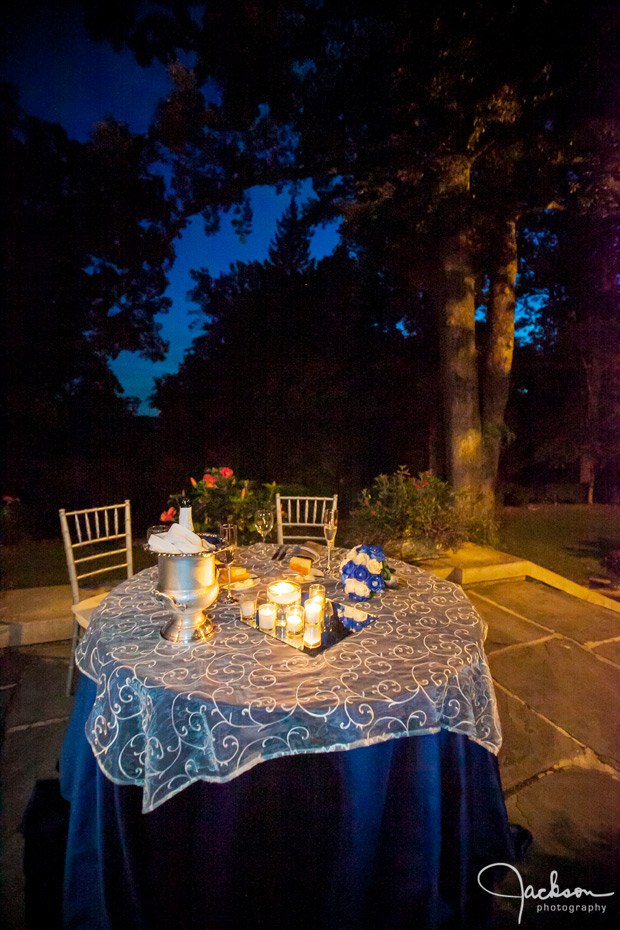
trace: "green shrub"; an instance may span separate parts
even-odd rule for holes
[[[391,475],[380,474],[374,481],[371,489],[363,489],[358,505],[351,514],[350,533],[363,541],[386,544],[400,540],[409,542],[405,548],[410,558],[424,558],[458,545],[466,539],[468,534],[460,504],[460,498],[448,483],[435,476],[431,471],[423,472],[416,477],[411,476],[406,467],[401,467]],[[394,545],[387,548],[394,550]]]
[[[20,498],[4,495],[0,502],[0,543],[7,545],[16,545],[22,542],[25,534],[24,529],[24,521]]]
[[[168,510],[162,514],[161,519],[165,521],[177,519],[181,501],[185,496],[191,501],[194,529],[198,532],[217,532],[221,524],[230,522],[237,524],[240,542],[248,542],[252,533],[256,532],[254,521],[254,513],[257,508],[273,505],[276,493],[279,489],[275,483],[259,485],[248,480],[238,479],[229,467],[208,468],[199,482],[191,477],[189,490],[171,495],[168,502]]]
[[[620,576],[620,549],[616,548],[608,552],[602,561],[604,566],[608,568],[610,572],[617,576]]]
[[[537,485],[529,487],[510,483],[502,484],[498,490],[497,501],[505,506],[526,506],[532,503],[545,504],[571,503],[576,504],[585,503],[586,493],[585,486],[574,482],[557,482],[541,485]]]
[[[412,477],[406,467],[402,466],[395,473],[388,475],[383,474],[375,478],[371,489],[363,489],[356,508],[352,511],[349,526],[349,536],[363,542],[382,544],[390,555],[412,560],[432,557],[442,551],[457,547],[467,540],[479,543],[496,544],[498,536],[494,515],[489,513],[482,497],[474,493],[457,492],[447,483],[428,470]]]
[[[545,503],[565,503],[580,504],[586,502],[586,491],[585,486],[578,483],[560,482],[546,484],[538,493],[536,500]]]
[[[499,488],[496,496],[499,503],[504,506],[514,506],[518,507],[527,505],[535,499],[534,489],[513,483],[502,483]]]

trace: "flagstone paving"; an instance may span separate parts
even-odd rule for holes
[[[68,640],[3,651],[0,661],[0,693],[5,711],[0,739],[1,751],[0,786],[0,912],[5,930],[22,930],[25,926],[23,891],[24,881],[22,866],[24,847],[21,825],[28,801],[38,780],[57,777],[57,762],[73,701],[65,693],[70,645]]]
[[[616,641],[606,642],[592,647],[592,651],[596,654],[613,662],[617,665],[620,665],[620,639]]]
[[[596,893],[614,892],[613,897],[549,900],[550,904],[605,904],[605,909],[587,913],[538,909],[540,902],[526,899],[520,925],[518,898],[497,898],[498,909],[495,930],[606,930],[620,926],[618,907],[620,900],[620,752],[617,728],[620,717],[620,615],[537,583],[515,580],[472,585],[464,588],[489,626],[486,648],[494,677],[504,740],[499,759],[509,819],[532,832],[533,843],[518,868],[525,885],[549,889],[551,871],[557,871],[560,889],[584,888]],[[5,735],[0,782],[3,805],[2,833],[4,886],[0,902],[5,930],[20,930],[24,927],[22,859],[24,842],[19,829],[25,806],[37,780],[53,776],[72,701],[64,695],[69,642],[0,650],[0,705]],[[507,873],[500,890],[508,896],[517,892],[515,873]]]
[[[620,925],[620,851],[618,841],[618,814],[620,810],[620,781],[600,772],[578,767],[570,767],[533,782],[506,799],[509,821],[528,827],[535,838],[524,862],[517,866],[525,888],[529,885],[537,892],[551,887],[551,873],[556,872],[559,892],[570,892],[572,896],[538,900],[526,899],[519,929],[515,919],[519,906],[513,899],[510,909],[498,923],[498,930],[605,930],[616,930]],[[517,875],[509,873],[497,890],[504,894],[519,894]],[[577,894],[580,888],[601,895],[613,892],[613,896],[596,898]]]
[[[517,651],[496,652],[489,657],[489,664],[494,678],[510,692],[518,694],[532,710],[539,712],[584,744],[590,746],[602,761],[615,765],[620,772],[620,668],[581,648],[571,640],[553,638],[543,642],[524,645]],[[592,713],[596,707],[600,713]]]
[[[573,597],[539,582],[522,580],[523,581],[504,581],[473,586],[474,590],[499,603],[532,622],[536,622],[583,643],[606,640],[620,636],[620,616],[618,612],[591,604]]]
[[[586,896],[525,901],[520,923],[518,898],[497,898],[496,930],[616,930],[620,925],[620,744],[617,733],[620,720],[620,649],[617,614],[532,581],[507,581],[464,588],[490,627],[486,647],[494,680],[504,739],[499,759],[510,821],[532,831],[533,843],[518,868],[524,887],[531,885],[535,891],[550,888],[550,873],[555,870],[560,891],[582,888],[597,893],[615,892],[612,897],[594,898]],[[517,875],[508,872],[498,891],[509,896],[519,893]],[[575,906],[586,902],[594,909],[584,912]]]
[[[468,595],[476,608],[484,617],[488,625],[488,632],[485,644],[485,649],[488,655],[499,649],[512,645],[538,639],[552,635],[550,629],[536,624],[506,608],[499,605],[482,594],[480,589],[473,591],[468,589]]]
[[[496,694],[503,735],[503,742],[499,757],[503,788],[507,791],[526,782],[541,773],[549,770],[561,760],[572,760],[583,754],[584,748],[582,744],[563,732],[539,714],[532,712],[531,708],[521,699],[508,693],[496,683]]]

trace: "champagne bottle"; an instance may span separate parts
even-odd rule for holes
[[[180,503],[179,520],[179,525],[193,532],[192,508],[189,498],[183,498]]]

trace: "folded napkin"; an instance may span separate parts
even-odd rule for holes
[[[178,554],[189,554],[201,552],[206,549],[212,548],[196,534],[174,522],[166,534],[154,534],[149,537],[149,548],[156,552]]]

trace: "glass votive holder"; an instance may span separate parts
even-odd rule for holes
[[[288,636],[301,637],[303,633],[304,625],[304,611],[300,604],[294,604],[287,607],[286,614],[286,630]]]
[[[281,580],[268,585],[267,592],[267,597],[269,602],[273,603],[277,607],[276,620],[275,622],[277,627],[286,627],[286,616],[287,608],[292,605],[301,603],[301,590],[300,585],[294,582]]]
[[[319,597],[308,597],[305,602],[304,606],[305,620],[306,623],[312,626],[321,626],[323,618],[324,608],[324,601]]]
[[[307,618],[304,625],[303,638],[303,646],[311,649],[315,649],[321,646],[322,640],[321,628],[320,624],[314,624],[308,623]]]
[[[263,602],[258,607],[258,621],[260,629],[266,632],[273,632],[276,620],[276,605],[269,602]]]
[[[161,524],[159,525],[150,526],[147,530],[146,539],[147,539],[146,546],[147,550],[156,555],[156,551],[150,548],[150,541],[152,536],[162,536],[167,534],[170,528],[170,524]]]
[[[325,604],[326,596],[326,589],[324,585],[319,583],[314,583],[309,586],[308,599],[314,600],[318,598],[322,600],[323,604]]]
[[[257,598],[255,594],[246,593],[241,595],[239,599],[240,617],[241,620],[249,625],[256,626]]]

